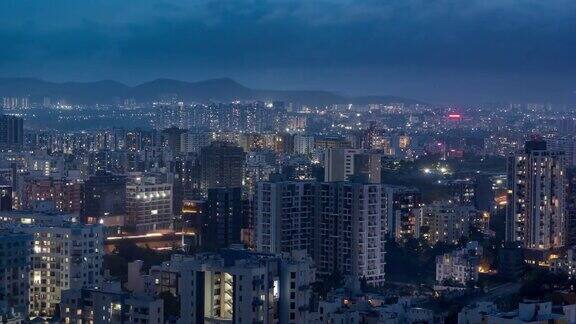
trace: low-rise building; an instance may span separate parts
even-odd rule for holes
[[[572,323],[564,312],[563,307],[555,308],[553,307],[552,302],[543,302],[531,300],[525,300],[519,304],[519,309],[509,312],[499,313],[488,315],[486,323],[489,324],[520,324],[524,323],[541,324],[549,324]]]
[[[436,257],[436,281],[441,284],[448,283],[452,284],[465,285],[470,282],[474,282],[478,280],[479,269],[482,253],[482,249],[476,241],[467,243],[466,248],[459,249]]]
[[[342,323],[377,323],[390,324],[443,323],[441,316],[435,315],[433,310],[415,306],[410,298],[399,298],[398,302],[390,303],[385,303],[385,297],[377,294],[368,294],[343,288],[341,288],[329,293],[327,297],[319,302],[315,323],[323,324]]]
[[[522,248],[518,243],[508,242],[498,249],[498,276],[509,279],[513,279],[517,278],[522,275],[525,269],[525,262]]]
[[[25,312],[20,312],[9,306],[7,301],[0,301],[0,323],[5,324],[19,324],[28,323],[26,322],[25,321]]]
[[[493,302],[479,302],[474,304],[465,306],[458,314],[458,324],[471,324],[486,323],[489,316],[498,313],[498,309]]]
[[[131,323],[164,324],[164,308],[162,299],[142,294],[132,294],[121,290],[119,282],[106,282],[99,288],[91,288],[71,289],[63,292],[60,304],[60,314],[61,318],[64,323],[110,323],[114,324]]]

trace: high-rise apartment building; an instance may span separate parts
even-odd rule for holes
[[[209,146],[212,140],[212,134],[209,132],[194,132],[188,131],[187,136],[187,152],[196,153],[200,152],[200,149],[206,146]]]
[[[181,154],[186,154],[188,150],[188,137],[187,130],[176,127],[171,127],[163,130],[162,133],[163,141],[165,146],[172,152],[173,156],[177,156]]]
[[[90,224],[99,223],[101,219],[108,226],[115,225],[122,225],[126,210],[125,202],[126,196],[126,177],[121,175],[116,175],[108,172],[100,171],[85,181],[83,186],[82,199],[82,204],[81,217],[83,222]]]
[[[207,204],[205,200],[184,200],[182,206],[182,211],[180,217],[176,220],[174,229],[186,233],[193,233],[194,237],[190,240],[184,242],[185,245],[196,245],[202,243],[204,240],[204,235],[208,235],[206,219],[207,217]]]
[[[173,220],[172,189],[172,184],[162,181],[156,177],[143,174],[132,174],[126,186],[126,227],[130,230],[139,233],[144,233],[169,230],[172,226]]]
[[[303,253],[295,252],[285,258],[273,254],[253,252],[239,249],[223,249],[218,254],[210,253],[198,254],[193,257],[173,256],[169,266],[179,273],[180,282],[187,283],[179,285],[181,309],[189,311],[181,312],[180,323],[261,323],[265,324],[280,323],[294,324],[299,323],[309,323],[313,321],[311,309],[312,295],[311,285],[315,280],[315,272],[312,260]]]
[[[515,153],[508,158],[508,197],[506,227],[506,240],[512,242],[521,242],[524,248],[538,250],[545,250],[562,247],[566,242],[565,184],[566,173],[565,168],[565,152],[548,149],[546,141],[535,139],[526,142],[524,151]]]
[[[294,146],[294,137],[292,134],[288,133],[277,133],[279,134],[275,134],[273,147],[275,152],[282,154],[289,154],[293,152]]]
[[[155,113],[156,117],[153,122],[153,125],[156,130],[162,130],[173,127],[184,129],[190,128],[191,108],[184,105],[184,103],[176,100],[172,100],[169,102],[166,101],[155,105]]]
[[[565,207],[566,217],[566,246],[572,246],[576,245],[576,168],[572,167],[568,167],[566,170],[566,203]]]
[[[289,252],[293,250],[306,250],[310,255],[314,255],[314,228],[316,193],[317,184],[313,182],[260,182],[256,184],[254,203],[255,217],[254,221],[256,236],[256,246],[259,251],[276,253]]]
[[[325,175],[324,180],[328,182],[351,180],[354,177],[368,183],[380,183],[381,175],[381,155],[368,153],[361,149],[327,149],[325,153]]]
[[[315,139],[313,135],[297,134],[295,135],[294,136],[294,152],[300,154],[306,155],[310,155],[313,153],[314,149]]]
[[[99,286],[102,280],[102,266],[104,251],[103,245],[104,241],[103,227],[99,225],[85,225],[78,223],[60,223],[53,226],[30,226],[22,227],[22,231],[33,236],[32,253],[30,263],[30,270],[29,311],[32,316],[52,316],[61,298],[62,290]]]
[[[319,201],[315,228],[317,228],[315,258],[319,273],[325,274],[336,273],[365,279],[367,283],[374,285],[380,285],[384,283],[385,265],[385,249],[386,217],[384,193],[380,184],[368,184],[349,182],[339,182],[335,183],[322,183],[318,192]]]
[[[206,190],[210,188],[225,187],[242,187],[242,183],[244,170],[245,154],[242,148],[226,142],[218,141],[211,143],[211,145],[201,148],[199,157],[199,161],[201,176],[201,187]]]
[[[380,184],[368,184],[352,182],[261,182],[257,186],[254,202],[255,206],[255,244],[257,250],[277,253],[298,250],[306,250],[313,258],[317,265],[318,273],[325,275],[336,273],[363,278],[370,284],[379,285],[384,282],[386,215],[384,193]]]
[[[29,97],[25,96],[26,97],[3,97],[1,103],[2,103],[1,107],[5,110],[13,110],[28,109],[30,106]]]
[[[568,167],[576,167],[576,139],[573,135],[571,136],[566,136],[557,138],[547,141],[547,145],[549,149],[556,151],[563,151],[565,155],[565,161]]]
[[[469,232],[477,211],[472,205],[460,205],[450,201],[441,201],[420,207],[419,224],[420,230],[417,236],[423,236],[432,246],[438,242],[443,242],[451,244],[457,244],[461,238],[465,238],[469,237]]]
[[[206,212],[203,216],[207,226],[202,234],[203,238],[202,244],[219,248],[228,247],[232,244],[237,244],[241,242],[241,231],[244,218],[244,213],[242,196],[242,192],[241,188],[213,188],[208,190],[206,202]]]
[[[23,146],[23,120],[22,118],[10,115],[0,115],[0,150],[17,149],[21,149]]]
[[[387,228],[388,234],[399,241],[411,238],[415,238],[419,236],[419,213],[416,211],[422,206],[422,193],[416,188],[412,188],[397,186],[386,186],[385,189],[387,221]]]
[[[21,205],[23,209],[30,210],[36,201],[51,201],[54,205],[55,209],[61,212],[79,214],[81,210],[82,194],[82,184],[81,182],[64,178],[46,177],[31,177],[24,180],[23,188],[23,192],[21,200]]]
[[[2,229],[0,232],[0,302],[5,302],[7,307],[14,308],[19,312],[24,314],[28,314],[29,278],[29,259],[31,252],[31,247],[32,235],[9,229]]]

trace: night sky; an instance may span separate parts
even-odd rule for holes
[[[87,81],[111,79],[132,84],[163,77],[193,81],[218,77],[231,77],[249,87],[281,89],[325,89],[353,95],[382,94],[400,95],[440,103],[509,100],[539,100],[562,101],[576,94],[576,1],[572,0],[402,0],[364,0],[356,1],[334,0],[281,0],[271,1],[223,0],[1,0],[0,5],[0,77],[38,77],[52,81]]]

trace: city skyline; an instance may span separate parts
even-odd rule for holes
[[[241,324],[471,324],[576,323],[576,60],[576,3],[572,0],[307,0],[25,0],[0,0],[0,281],[0,322],[8,324],[44,323],[89,324]]]

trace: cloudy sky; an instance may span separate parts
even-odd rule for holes
[[[233,0],[1,0],[0,5],[0,76],[33,76],[55,81],[84,81],[112,79],[132,84],[161,77],[193,81],[217,77],[231,77],[250,87],[282,89],[326,89],[348,94],[391,94],[438,102],[478,102],[502,100],[559,100],[573,96],[576,89],[576,0]]]

